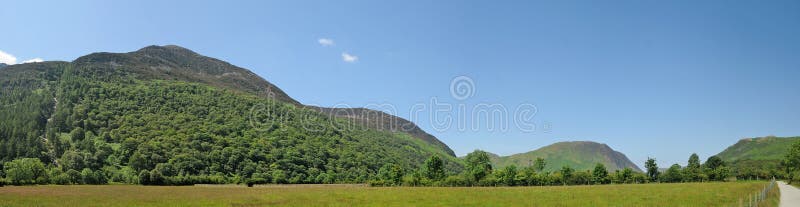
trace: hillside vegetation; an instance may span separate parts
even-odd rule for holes
[[[738,178],[745,179],[759,178],[764,179],[772,177],[785,177],[783,167],[781,163],[784,159],[790,147],[795,143],[800,142],[800,137],[778,137],[770,136],[766,137],[740,139],[736,144],[734,144],[716,155],[729,164]]]
[[[430,156],[440,156],[449,171],[459,171],[462,167],[461,161],[450,155],[452,151],[402,131],[378,130],[302,106],[278,89],[251,72],[176,46],[153,46],[131,53],[97,53],[79,58],[73,62],[51,62],[11,65],[0,70],[0,149],[0,164],[19,159],[14,166],[36,166],[39,161],[46,166],[46,172],[32,171],[31,180],[14,180],[18,183],[100,183],[113,182],[155,184],[229,183],[252,181],[260,183],[327,183],[364,182],[374,177],[382,164],[391,163],[410,169],[419,167]]]

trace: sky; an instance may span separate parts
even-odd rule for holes
[[[460,156],[479,148],[502,155],[525,152],[560,141],[589,140],[604,143],[625,154],[640,167],[648,157],[655,157],[662,168],[677,163],[684,165],[691,153],[698,153],[703,160],[744,138],[772,135],[781,136],[800,136],[800,7],[800,1],[641,1],[345,1],[10,1],[2,0],[0,10],[0,63],[20,63],[30,60],[72,60],[93,52],[128,52],[150,45],[178,45],[253,71],[279,87],[301,103],[325,106],[366,107],[387,110],[412,121],[447,144]],[[483,119],[474,113],[488,105],[508,109],[506,115]],[[469,127],[443,126],[439,121],[448,118],[465,123]],[[507,121],[507,129],[481,124],[492,122],[499,126],[503,119]],[[513,124],[518,116],[523,124]],[[438,110],[449,105],[451,110]]]

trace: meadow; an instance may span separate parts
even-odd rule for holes
[[[249,188],[235,185],[209,186],[148,186],[126,185],[18,186],[0,187],[0,206],[738,206],[740,201],[747,202],[746,196],[763,188],[768,182],[716,182],[711,183],[634,184],[622,185],[521,187],[370,187],[355,185],[268,185]],[[777,199],[772,200],[759,206],[777,206]],[[777,193],[771,197],[778,198]]]

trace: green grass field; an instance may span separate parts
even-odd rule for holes
[[[441,187],[371,187],[340,185],[327,186],[320,185],[260,186],[251,188],[236,186],[195,186],[173,187],[117,185],[95,186],[12,186],[0,187],[0,206],[351,206],[355,205],[360,206],[735,206],[747,195],[762,189],[768,183],[764,182],[733,182],[729,183],[638,184],[626,185],[530,187],[457,187],[453,188]]]

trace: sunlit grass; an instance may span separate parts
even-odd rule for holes
[[[634,184],[627,185],[577,186],[523,187],[405,187],[371,187],[340,185],[336,186],[315,185],[265,186],[250,188],[238,186],[190,186],[174,187],[117,185],[95,186],[8,186],[0,188],[0,206],[351,206],[355,205],[362,206],[724,206],[738,205],[740,201],[747,202],[746,198],[764,187],[767,182],[733,182],[727,183]]]

